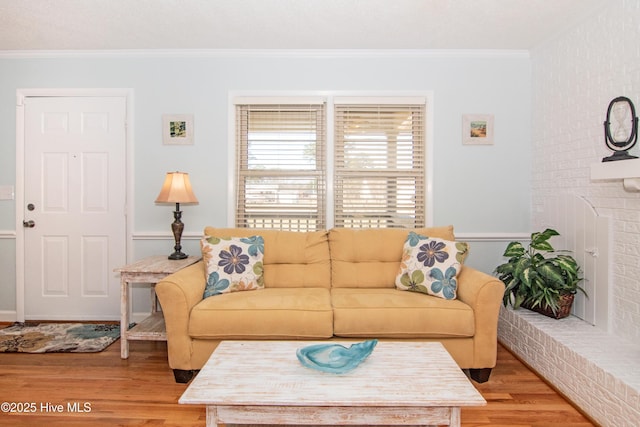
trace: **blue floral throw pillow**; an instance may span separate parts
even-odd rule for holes
[[[225,293],[260,289],[264,288],[263,271],[264,242],[262,237],[258,236],[244,237],[216,237],[206,236],[201,241],[201,245],[203,260],[206,266],[206,274],[207,280],[203,298]]]
[[[401,267],[395,282],[397,289],[419,292],[449,300],[456,299],[457,295],[457,276],[468,253],[468,244],[423,236],[414,232],[410,232],[404,245]]]

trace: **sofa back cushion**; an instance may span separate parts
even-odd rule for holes
[[[404,244],[409,232],[413,231],[421,235],[449,240],[455,240],[453,226],[443,226],[430,228],[408,229],[356,229],[336,228],[329,230],[329,245],[331,256],[332,288],[395,288],[395,279],[399,271],[403,253]]]
[[[204,231],[205,236],[228,237],[237,237],[260,236],[264,239],[264,255],[263,259],[264,275],[264,288],[330,288],[331,278],[331,270],[327,231],[309,232],[296,232],[273,230],[266,230],[251,228],[222,228],[206,227]]]

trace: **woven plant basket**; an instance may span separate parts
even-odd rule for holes
[[[522,306],[523,307],[536,312],[555,319],[561,319],[566,317],[570,314],[575,294],[565,294],[560,296],[559,304],[559,308],[555,314],[553,313],[552,309],[546,306],[544,307],[538,306],[533,308],[528,304],[523,303]]]

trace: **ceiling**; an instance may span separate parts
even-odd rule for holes
[[[179,50],[186,49],[488,49],[507,49],[528,50],[577,23],[580,19],[606,5],[608,0],[0,0],[0,50],[94,50],[149,49]]]

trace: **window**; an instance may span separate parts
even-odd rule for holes
[[[236,100],[236,191],[235,226],[300,231],[320,230],[331,226],[356,228],[377,227],[423,227],[426,222],[426,153],[425,129],[426,111],[425,98],[352,98],[306,99],[294,97],[283,99],[267,98],[240,98]],[[331,162],[326,161],[326,128],[334,130],[329,142]],[[331,178],[331,186],[326,188],[327,177]]]
[[[236,106],[237,177],[236,227],[263,228],[302,231],[318,230],[326,227],[325,190],[325,104],[249,104]]]
[[[344,104],[335,102],[335,157],[334,186],[335,226],[355,228],[378,227],[411,228],[425,226],[425,135],[425,108],[424,104],[355,103],[347,100]]]

